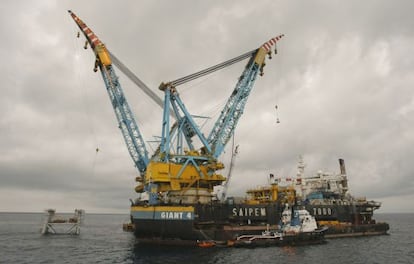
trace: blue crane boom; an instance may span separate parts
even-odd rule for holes
[[[214,157],[218,157],[221,154],[232,135],[239,119],[242,114],[249,95],[255,81],[260,68],[258,64],[254,63],[253,57],[251,57],[244,70],[237,84],[215,124],[208,137],[208,141],[212,149]]]
[[[69,13],[72,17],[85,36],[88,42],[95,54],[96,58],[94,72],[99,67],[118,122],[119,127],[122,132],[128,151],[141,175],[144,177],[147,166],[149,162],[148,156],[148,152],[146,148],[145,143],[137,125],[129,105],[125,97],[121,86],[112,64],[111,56],[105,46],[88,26],[78,17],[72,11],[68,10]]]
[[[211,147],[213,156],[216,158],[221,155],[227,143],[233,134],[237,124],[243,112],[249,95],[253,87],[255,81],[258,74],[263,75],[263,68],[265,65],[265,57],[267,53],[271,59],[271,48],[285,35],[280,35],[271,39],[265,43],[252,55],[227,102],[208,137],[208,141]],[[277,52],[275,48],[275,53]]]
[[[263,69],[265,65],[265,59],[266,53],[271,59],[271,48],[275,46],[277,42],[285,35],[280,35],[271,39],[256,50],[250,51],[237,57],[216,65],[170,82],[160,84],[160,90],[167,91],[170,86],[174,89],[174,94],[178,94],[175,89],[175,87],[229,66],[244,59],[249,58],[244,70],[214,126],[210,133],[206,143],[203,137],[199,137],[203,145],[203,151],[207,151],[213,158],[218,158],[223,151],[227,143],[233,134],[239,119],[243,113],[245,106],[258,74],[263,75]],[[197,131],[196,126],[191,129]],[[191,139],[186,138],[188,142]],[[183,134],[189,135],[187,132]],[[195,135],[192,132],[191,136]]]
[[[266,55],[271,56],[271,49],[283,35],[273,38],[254,51],[248,52],[235,58],[171,82],[161,83],[159,88],[165,93],[161,143],[157,151],[151,159],[147,173],[151,173],[146,183],[150,190],[149,197],[149,204],[154,205],[164,198],[168,202],[172,201],[179,202],[183,200],[187,203],[194,203],[193,192],[207,194],[212,192],[214,187],[226,180],[223,176],[217,173],[225,167],[218,159],[232,135],[246,103],[258,73],[262,74]],[[210,135],[207,139],[197,125],[181,100],[175,87],[233,64],[246,58],[250,58],[238,82],[214,126]],[[170,130],[170,108],[174,113],[177,121]],[[196,149],[192,141],[196,135],[202,148]],[[187,151],[183,143],[187,143]]]

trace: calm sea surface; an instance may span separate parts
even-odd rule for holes
[[[41,236],[40,231],[42,220],[42,214],[22,213],[0,213],[0,263],[164,263],[224,263],[228,264],[237,263],[296,263],[333,263],[337,264],[348,263],[414,263],[414,214],[376,214],[377,221],[387,221],[390,225],[389,235],[357,238],[330,239],[327,244],[297,247],[275,247],[248,249],[240,248],[210,248],[206,249],[185,247],[156,247],[142,246],[136,242],[133,234],[122,231],[122,223],[127,220],[127,215],[87,214],[79,236],[59,235],[53,235]]]

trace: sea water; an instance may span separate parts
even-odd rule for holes
[[[390,223],[389,235],[366,237],[331,239],[325,244],[295,247],[271,247],[250,249],[246,248],[205,248],[174,246],[145,246],[138,243],[133,234],[122,230],[122,224],[128,219],[128,215],[94,214],[86,213],[85,222],[81,229],[80,235],[41,235],[40,231],[42,224],[42,213],[0,213],[0,263],[158,263],[162,264],[173,263],[224,263],[228,264],[253,263],[293,263],[297,264],[310,263],[333,263],[337,264],[348,263],[414,263],[414,214],[376,214],[376,220]]]

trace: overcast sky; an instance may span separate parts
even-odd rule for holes
[[[305,172],[309,177],[320,170],[338,173],[338,158],[345,159],[351,193],[356,196],[364,196],[384,203],[378,212],[414,212],[414,132],[414,20],[412,15],[413,1],[191,1],[79,1],[35,1],[1,0],[0,31],[1,35],[0,158],[0,211],[21,211],[40,212],[49,207],[65,212],[81,207],[88,212],[129,213],[129,198],[134,198],[135,177],[137,173],[123,140],[100,74],[93,72],[94,57],[90,49],[83,50],[84,37],[76,38],[78,29],[66,10],[71,9],[93,30],[114,54],[162,98],[158,85],[163,81],[173,80],[254,49],[274,36],[286,34],[278,45],[278,55],[267,62],[264,76],[258,78],[235,133],[235,142],[240,147],[229,191],[231,195],[243,195],[246,189],[267,183],[269,172],[281,177],[294,177],[299,154],[303,156],[306,166]],[[204,127],[210,127],[219,113],[242,71],[245,61],[210,76],[178,88],[183,100],[192,114],[210,116],[211,120]],[[118,70],[121,82],[145,139],[150,141],[161,132],[161,109]],[[230,148],[221,157],[228,167]],[[148,149],[151,154],[153,145],[148,144]]]

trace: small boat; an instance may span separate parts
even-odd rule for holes
[[[261,235],[242,235],[237,237],[233,244],[233,246],[238,247],[246,247],[265,246],[270,246],[274,245],[275,246],[281,243],[283,239],[283,234],[278,232],[268,230],[264,230]]]
[[[275,246],[298,245],[318,244],[326,242],[324,236],[324,235],[328,228],[326,227],[318,227],[315,219],[306,209],[293,209],[286,206],[282,214],[280,229],[275,231],[270,231],[268,228],[259,235],[255,234],[247,234],[238,236],[234,242],[234,246],[239,247]]]
[[[134,232],[134,225],[131,223],[123,223],[123,231],[128,232]]]
[[[207,248],[214,247],[216,246],[216,242],[211,240],[201,240],[203,241],[198,240],[197,242],[197,246],[203,248]]]

